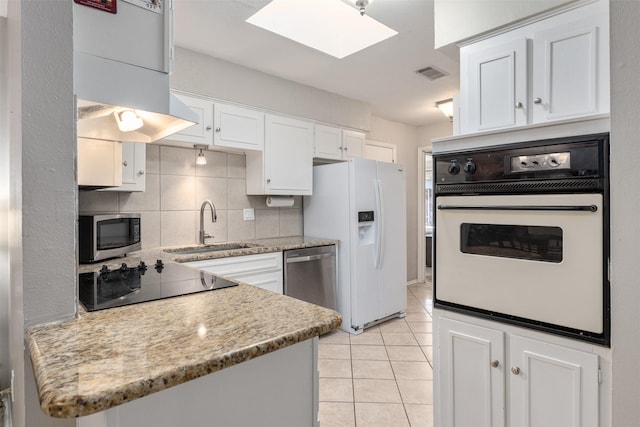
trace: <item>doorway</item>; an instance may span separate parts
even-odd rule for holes
[[[430,272],[432,257],[432,238],[434,225],[433,200],[433,165],[431,147],[419,147],[418,150],[418,222],[418,258],[417,263],[418,269],[417,282],[424,282],[426,277],[425,270]]]

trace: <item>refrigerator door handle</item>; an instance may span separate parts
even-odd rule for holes
[[[376,227],[376,240],[375,263],[375,268],[379,269],[382,265],[382,249],[384,244],[383,225],[384,215],[383,208],[383,197],[380,180],[376,179],[375,182],[375,194],[376,210],[377,218],[375,219]]]

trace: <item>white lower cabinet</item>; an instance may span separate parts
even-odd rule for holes
[[[245,283],[283,294],[283,273],[282,252],[274,252],[261,254],[229,257],[184,263],[185,265],[219,275],[238,280]]]
[[[446,318],[438,318],[435,354],[437,372],[435,390],[437,395],[436,425],[440,427],[597,427],[599,423],[599,358],[597,354],[531,338],[501,329],[499,324],[493,328]]]

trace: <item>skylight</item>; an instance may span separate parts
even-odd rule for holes
[[[358,10],[340,0],[274,0],[246,20],[247,22],[340,59],[378,43],[397,34],[396,31],[373,19],[366,15],[361,16]]]

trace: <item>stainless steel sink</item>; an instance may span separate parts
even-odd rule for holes
[[[192,254],[198,254],[210,252],[231,250],[249,248],[259,246],[257,245],[242,243],[228,243],[230,244],[225,244],[203,245],[174,249],[166,249],[163,251],[170,253],[187,255]]]

